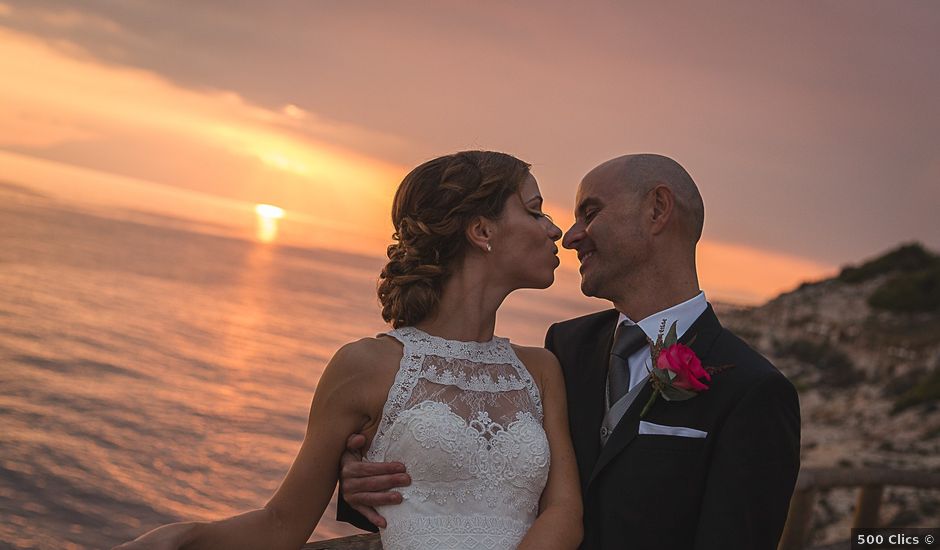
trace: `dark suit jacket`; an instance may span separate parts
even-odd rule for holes
[[[662,425],[688,427],[709,433],[703,440],[669,435],[638,435],[639,414],[653,390],[648,383],[614,430],[606,446],[600,447],[599,430],[603,420],[608,357],[618,313],[613,309],[551,325],[546,336],[546,347],[560,359],[566,381],[570,426],[580,472],[584,503],[585,549],[675,550],[774,550],[782,532],[799,467],[800,421],[798,398],[793,385],[763,357],[722,326],[710,306],[679,340],[684,344],[694,337],[691,347],[705,366],[734,365],[729,369],[713,375],[709,389],[686,401],[668,402],[659,397],[643,420]]]

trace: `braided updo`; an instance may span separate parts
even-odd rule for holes
[[[485,151],[464,151],[425,162],[414,169],[404,178],[395,195],[392,210],[392,221],[395,228],[394,241],[387,249],[388,262],[381,272],[377,291],[382,307],[382,317],[396,328],[416,324],[433,312],[439,303],[443,286],[455,264],[467,250],[466,228],[478,216],[493,219],[499,218],[509,197],[516,192],[529,172],[530,165],[508,154]]]

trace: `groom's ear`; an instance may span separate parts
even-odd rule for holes
[[[650,217],[650,221],[652,225],[652,233],[657,234],[663,231],[667,226],[675,210],[675,198],[671,189],[667,185],[660,184],[651,189]]]
[[[466,237],[471,246],[477,250],[482,252],[486,252],[492,238],[494,232],[493,221],[481,216],[477,216],[468,226],[466,230]]]

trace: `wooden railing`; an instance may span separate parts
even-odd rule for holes
[[[365,534],[320,541],[313,543],[309,543],[303,547],[303,550],[382,550],[382,546],[378,534]]]
[[[820,491],[835,488],[859,488],[852,527],[882,527],[880,519],[880,509],[884,488],[889,486],[934,489],[940,489],[940,472],[906,471],[878,468],[851,469],[843,468],[828,468],[826,469],[804,469],[800,471],[794,494],[791,500],[787,521],[777,550],[804,550],[812,533],[813,512]]]
[[[858,469],[832,468],[828,469],[804,469],[800,472],[790,506],[787,521],[777,550],[804,550],[812,531],[813,512],[820,491],[835,488],[845,488],[860,487],[852,527],[880,527],[880,506],[885,487],[903,487],[940,489],[940,472],[906,471],[887,469]],[[303,550],[382,550],[381,542],[377,534],[368,534],[321,541],[305,545]]]

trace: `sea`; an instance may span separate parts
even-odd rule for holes
[[[0,183],[0,548],[106,549],[170,521],[218,519],[262,506],[277,488],[299,448],[317,381],[330,357],[344,343],[387,330],[374,292],[383,257],[334,249],[282,245],[240,237],[180,218],[133,209],[103,209],[17,184]],[[603,307],[579,296],[576,274],[566,273],[551,290],[515,292],[500,311],[497,332],[520,344],[539,345],[549,323]],[[333,501],[310,540],[344,536],[359,531],[336,521]]]

